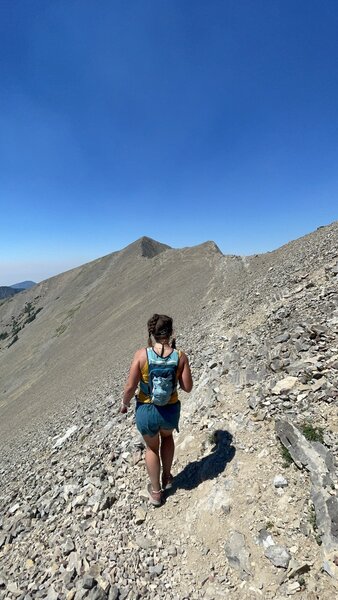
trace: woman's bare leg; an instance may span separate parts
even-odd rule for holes
[[[144,440],[146,444],[146,448],[145,459],[147,471],[150,479],[153,491],[157,492],[161,489],[160,480],[160,468],[159,447],[159,443],[160,439],[158,435],[152,437],[150,436],[143,436]]]
[[[160,452],[161,456],[162,466],[162,481],[167,482],[169,478],[170,473],[174,455],[175,446],[173,436],[173,430],[160,430],[161,442]]]

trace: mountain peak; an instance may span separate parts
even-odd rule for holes
[[[123,249],[123,253],[136,255],[141,256],[147,258],[152,258],[166,250],[171,249],[171,247],[146,236],[142,236],[134,242],[129,245]]]
[[[30,281],[25,281],[17,283],[14,284],[10,286],[12,288],[21,290],[24,289],[29,289],[35,285],[37,284],[33,281],[28,280]]]

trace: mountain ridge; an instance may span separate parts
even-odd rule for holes
[[[4,319],[18,330],[16,343],[0,352],[0,381],[8,386],[4,403],[0,407],[0,477],[6,484],[0,494],[0,529],[1,591],[9,598],[20,596],[111,600],[116,597],[177,600],[181,598],[221,600],[227,594],[234,600],[273,599],[286,600],[296,593],[305,600],[332,600],[338,587],[336,520],[338,479],[337,463],[338,455],[338,222],[268,254],[253,257],[221,256],[212,245],[162,251],[151,259],[141,256],[139,251],[114,254],[42,283],[33,291],[23,292],[0,307],[0,323]],[[178,347],[188,352],[195,386],[189,396],[180,391],[182,417],[176,441],[173,488],[162,507],[155,510],[148,506],[142,442],[135,430],[133,410],[124,415],[118,413],[124,382],[134,350],[147,344],[146,319],[154,312],[166,312],[174,317]]]
[[[14,284],[13,284],[9,287],[16,289],[20,289],[20,290],[24,289],[28,289],[36,285],[36,282],[30,281],[32,280],[26,280],[28,281],[24,281]]]
[[[66,397],[72,402],[107,377],[110,353],[113,360],[124,362],[130,354],[128,348],[140,343],[148,312],[166,312],[174,315],[178,328],[185,322],[194,321],[194,312],[198,312],[206,304],[216,299],[216,306],[224,305],[223,312],[235,328],[240,322],[249,324],[246,306],[252,296],[256,298],[255,318],[264,314],[264,298],[272,292],[278,295],[280,286],[287,285],[297,255],[298,266],[305,260],[304,267],[311,267],[306,255],[313,239],[318,247],[317,261],[325,258],[326,237],[337,230],[336,222],[266,254],[241,257],[222,254],[214,242],[206,242],[197,246],[175,249],[144,236],[122,249],[43,281],[30,290],[24,290],[0,306],[0,334],[10,336],[0,342],[0,412],[14,420],[14,403],[19,402],[22,407],[32,402],[30,414],[38,414],[40,405],[46,406],[45,399],[48,395],[52,405],[64,402]],[[31,304],[30,322],[26,323],[25,305]],[[84,372],[84,366],[88,361],[87,356],[91,356],[91,366]],[[75,367],[69,375],[67,365],[73,363]],[[277,287],[274,279],[278,271],[280,284]],[[17,363],[24,365],[19,373]],[[158,292],[155,298],[153,292],[154,285]],[[8,436],[10,429],[6,428],[4,435]],[[142,256],[148,252],[152,257]],[[117,353],[115,346],[121,348]]]
[[[119,361],[130,352],[130,343],[142,339],[144,313],[150,311],[156,312],[160,302],[163,312],[174,313],[176,302],[180,302],[180,311],[183,319],[189,318],[191,296],[193,292],[202,297],[209,294],[214,276],[213,262],[221,259],[207,246],[177,250],[143,236],[120,251],[112,253],[48,279],[20,293],[20,301],[15,297],[0,307],[0,334],[9,334],[0,344],[0,409],[4,418],[16,422],[15,413],[19,406],[26,412],[28,405],[31,417],[37,418],[41,406],[46,411],[46,396],[51,407],[64,402],[66,398],[81,396],[109,371],[109,352]],[[131,330],[126,336],[126,347],[118,353],[111,346],[121,346],[126,328]],[[152,287],[161,283],[157,299],[153,297]],[[27,322],[26,305],[30,305],[31,313],[28,317],[31,321]],[[86,371],[87,357],[91,356],[91,366]],[[10,431],[6,428],[2,435],[7,437]],[[23,365],[22,371],[18,372],[18,363]],[[70,363],[75,363],[72,370],[67,369]]]

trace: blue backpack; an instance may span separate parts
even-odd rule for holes
[[[180,356],[179,352],[175,349],[166,357],[161,357],[151,348],[147,348],[148,371],[149,375],[149,383],[145,384],[148,388],[147,394],[151,397],[151,400],[155,405],[162,406],[166,405],[177,388],[177,372]]]

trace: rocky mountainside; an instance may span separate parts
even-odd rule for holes
[[[210,599],[286,599],[292,596],[312,600],[330,600],[337,595],[338,579],[338,413],[338,223],[334,223],[268,254],[250,257],[223,256],[212,242],[177,251],[146,240],[45,282],[0,306],[1,325],[11,338],[2,341],[0,361],[3,401],[0,409],[2,445],[0,511],[0,598],[65,600],[127,598]],[[174,467],[174,487],[160,509],[147,506],[143,446],[135,428],[133,413],[117,414],[124,380],[134,348],[144,342],[144,323],[153,311],[172,314],[176,321],[178,344],[190,357],[195,385],[191,395],[182,394],[182,416]],[[13,334],[12,316],[19,330]],[[42,416],[43,393],[47,410]],[[63,325],[64,331],[52,336]]]
[[[126,369],[134,348],[146,344],[145,320],[161,306],[163,312],[175,314],[177,327],[193,318],[192,301],[198,307],[221,285],[218,267],[223,255],[211,244],[203,244],[199,247],[174,250],[147,238],[143,238],[124,249],[44,281],[29,290],[22,292],[0,306],[0,445],[13,443],[12,430],[37,428],[49,417],[61,418],[79,403],[90,402],[100,394],[107,394],[115,387],[116,373]]]
[[[4,300],[5,299],[13,296],[17,293],[21,291],[22,290],[17,289],[7,286],[0,286],[0,300]]]

